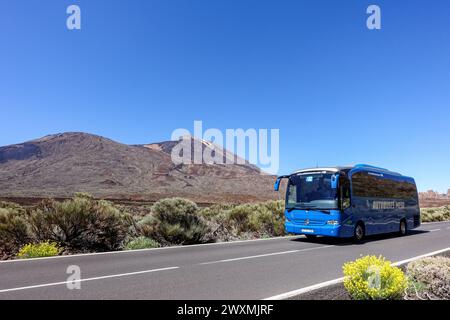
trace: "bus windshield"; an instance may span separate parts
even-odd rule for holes
[[[286,203],[286,209],[295,208],[306,210],[323,210],[338,209],[338,195],[337,188],[332,188],[331,180],[334,173],[316,173],[314,174],[306,174],[294,175],[289,178],[289,182],[287,190]]]

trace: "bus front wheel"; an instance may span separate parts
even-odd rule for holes
[[[406,222],[403,218],[400,222],[399,231],[399,235],[402,236],[406,235],[407,231],[407,227]]]
[[[354,233],[354,239],[356,243],[361,243],[364,238],[365,234],[365,230],[363,225],[362,223],[358,223],[355,228]]]

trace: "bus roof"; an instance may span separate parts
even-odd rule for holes
[[[301,173],[314,172],[320,172],[325,171],[332,172],[336,172],[347,169],[351,169],[354,167],[350,166],[346,166],[346,167],[341,166],[338,166],[334,167],[324,167],[308,168],[295,171],[293,174]]]
[[[332,172],[337,172],[345,170],[349,171],[355,169],[360,169],[368,171],[372,171],[389,174],[395,176],[402,176],[400,173],[391,171],[387,169],[370,165],[366,164],[355,164],[357,165],[343,166],[325,167],[309,168],[298,170],[293,173],[293,174],[297,174],[313,172],[321,172],[325,171]]]

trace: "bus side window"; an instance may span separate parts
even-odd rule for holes
[[[350,207],[351,203],[350,202],[350,188],[348,179],[342,177],[340,185],[341,185],[340,191],[341,193],[341,209],[344,210]]]

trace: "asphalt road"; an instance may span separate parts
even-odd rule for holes
[[[368,239],[364,244],[357,245],[345,240],[320,238],[312,241],[300,236],[264,240],[132,251],[110,253],[0,262],[0,299],[188,299],[263,299],[326,281],[341,277],[343,263],[367,254],[383,255],[394,262],[425,254],[450,247],[450,222],[444,222],[423,225],[404,237],[388,235]],[[67,284],[70,274],[66,273],[68,266],[79,266],[81,273],[80,289],[68,289]]]

